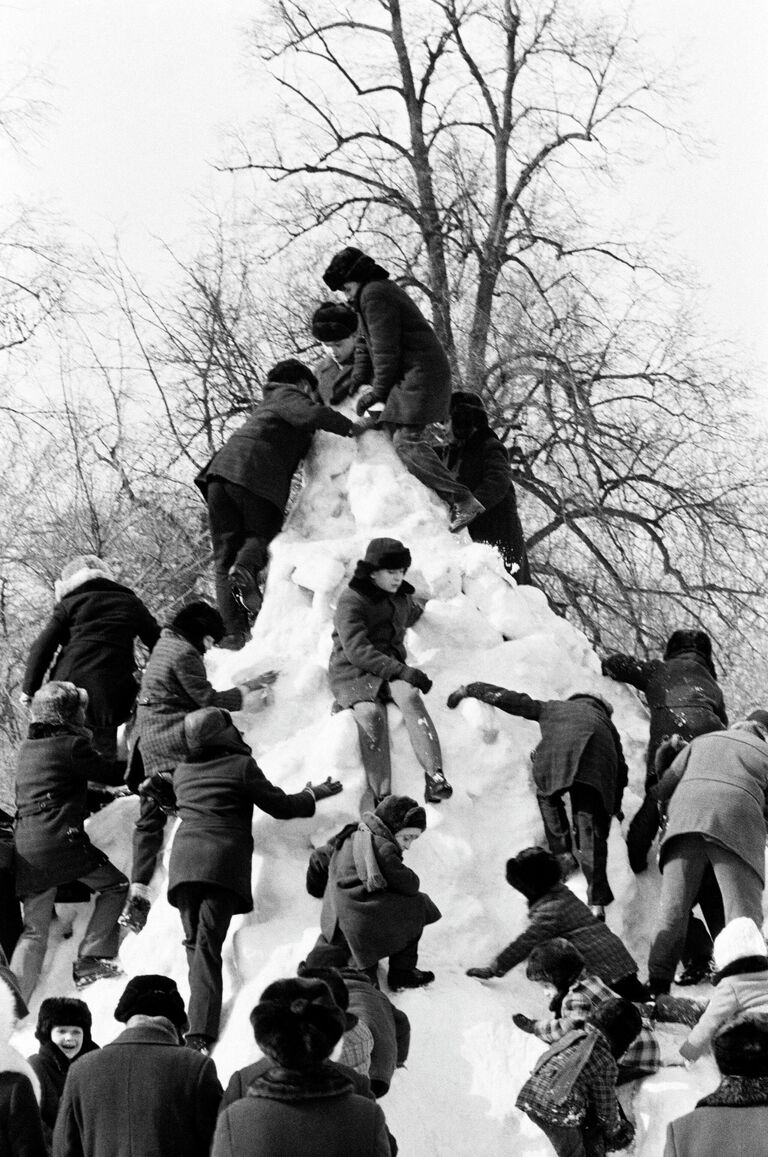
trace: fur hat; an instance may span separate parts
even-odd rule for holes
[[[267,372],[266,381],[270,383],[283,383],[298,384],[303,381],[308,381],[315,391],[318,385],[317,378],[309,367],[297,359],[293,358],[288,358],[277,363]]]
[[[362,563],[363,567],[370,572],[380,569],[396,570],[402,568],[407,570],[410,566],[412,561],[410,552],[401,541],[390,538],[375,538],[369,542]]]
[[[326,344],[340,341],[350,337],[356,332],[358,319],[355,310],[341,302],[330,301],[322,303],[314,312],[311,321],[312,334],[315,339]]]
[[[742,1012],[726,1022],[715,1034],[712,1041],[712,1048],[717,1065],[721,1073],[727,1076],[768,1077],[768,1013],[755,1011]]]
[[[760,724],[761,727],[768,730],[768,711],[761,709],[756,709],[749,714],[745,719],[749,722],[754,722]]]
[[[614,1058],[620,1057],[639,1034],[642,1027],[641,1013],[629,1000],[616,997],[603,1001],[587,1019],[587,1023],[591,1024],[605,1035],[608,1041]]]
[[[427,826],[426,810],[413,799],[407,796],[389,795],[377,805],[374,813],[389,829],[394,835],[405,828],[414,828],[424,832]]]
[[[663,658],[668,659],[682,652],[692,650],[711,660],[712,656],[712,646],[711,639],[707,633],[701,630],[685,629],[676,629],[670,636],[667,642]]]
[[[363,282],[389,278],[389,273],[361,250],[355,247],[348,247],[335,254],[325,271],[322,279],[331,291],[341,291],[345,283],[352,281],[357,282]]]
[[[204,653],[203,639],[210,635],[216,643],[222,639],[225,633],[225,625],[219,611],[205,601],[200,600],[185,605],[173,618],[170,623],[170,627],[195,647],[200,653]]]
[[[277,981],[266,988],[250,1017],[256,1041],[268,1058],[288,1068],[299,1068],[321,1062],[329,1056],[345,1030],[346,1017],[335,1001],[327,983],[317,979],[294,978]]]
[[[343,976],[340,970],[332,966],[324,966],[308,967],[306,962],[301,962],[297,970],[297,974],[300,978],[321,980],[327,984],[337,1005],[345,1014],[346,1021],[345,1032],[357,1026],[358,1017],[348,1011],[349,1001],[349,993]]]
[[[168,977],[156,974],[144,974],[130,978],[114,1012],[115,1019],[122,1023],[127,1023],[130,1018],[136,1015],[142,1015],[167,1018],[181,1033],[188,1025],[184,1002],[174,980]]]
[[[82,1028],[86,1039],[90,1039],[92,1024],[92,1017],[88,1005],[80,999],[64,997],[45,998],[40,1006],[35,1034],[36,1038],[41,1042],[50,1041],[52,1028],[59,1026],[76,1026]]]
[[[80,710],[86,710],[88,699],[87,691],[70,682],[50,681],[36,692],[31,703],[31,719],[32,723],[63,724],[71,724]]]
[[[110,571],[106,562],[97,556],[92,554],[85,554],[81,556],[76,556],[67,563],[66,563],[61,572],[61,579],[62,583],[66,583],[74,576],[82,571],[98,571],[106,577],[110,577]]]
[[[184,731],[186,743],[190,752],[217,746],[216,740],[232,725],[231,715],[226,710],[215,707],[205,707],[189,713],[184,718]]]
[[[747,917],[737,917],[729,922],[715,938],[713,949],[714,962],[716,971],[720,972],[738,960],[755,957],[765,958],[768,953],[764,937],[753,920]]]
[[[563,937],[557,937],[535,947],[529,957],[526,969],[527,978],[534,981],[541,981],[554,984],[558,990],[565,990],[584,967],[584,957],[572,943]]]
[[[506,868],[506,879],[510,885],[531,900],[539,898],[562,880],[562,872],[556,857],[549,851],[539,847],[529,847],[507,861]]]
[[[606,711],[609,717],[613,715],[614,709],[611,703],[602,696],[596,693],[581,692],[572,694],[568,698],[568,702],[584,699],[593,701],[599,706]]]
[[[481,429],[488,429],[489,425],[488,416],[483,402],[479,395],[469,391],[454,391],[451,396],[450,403],[450,417],[456,423],[463,424]]]

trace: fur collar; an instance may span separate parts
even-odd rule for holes
[[[20,1053],[9,1043],[16,1024],[15,1007],[15,997],[10,988],[4,981],[0,981],[0,1072],[14,1072],[27,1076],[31,1082],[38,1105],[41,1099],[40,1083],[32,1068]]]
[[[248,1095],[288,1102],[315,1099],[324,1099],[342,1096],[354,1091],[354,1086],[351,1080],[334,1065],[327,1061],[318,1065],[297,1070],[293,1070],[275,1066],[254,1080],[248,1090]]]
[[[106,580],[110,582],[115,582],[109,571],[84,568],[77,571],[66,580],[57,580],[54,587],[56,603],[67,595],[86,583],[96,580]]]
[[[717,1107],[721,1106],[744,1107],[768,1106],[768,1077],[723,1076],[719,1085],[715,1091],[698,1101],[696,1107]]]
[[[355,572],[349,584],[349,588],[376,602],[381,602],[389,598],[394,598],[406,595],[412,595],[415,589],[411,584],[404,580],[395,594],[391,595],[374,584],[370,577],[370,571],[366,568],[362,568],[359,562]]]
[[[761,974],[768,972],[768,958],[764,956],[751,956],[749,957],[742,957],[732,962],[714,975],[712,979],[713,985],[717,985],[722,979],[735,976]],[[759,979],[768,980],[765,976],[761,975]]]

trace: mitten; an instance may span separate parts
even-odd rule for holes
[[[305,790],[309,790],[317,802],[333,795],[337,794],[343,790],[343,786],[339,780],[333,780],[330,776],[320,784],[314,785],[310,782],[307,783]]]
[[[368,409],[379,401],[375,392],[370,386],[363,389],[356,403],[355,409],[358,416],[365,414]]]
[[[521,1013],[514,1013],[512,1019],[514,1024],[522,1031],[528,1033],[532,1033],[534,1030],[535,1020],[532,1019]]]
[[[416,688],[420,691],[425,694],[429,692],[432,686],[432,681],[426,673],[420,669],[405,666],[400,678]]]
[[[466,689],[463,685],[458,688],[449,694],[447,701],[447,705],[450,709],[454,709],[467,696]]]
[[[498,976],[499,974],[495,968],[491,966],[487,966],[483,967],[474,967],[466,970],[466,975],[474,978],[486,980]]]

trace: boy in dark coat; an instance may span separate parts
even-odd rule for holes
[[[174,782],[181,823],[173,842],[169,865],[168,902],[179,909],[185,934],[190,983],[189,1032],[186,1043],[205,1052],[218,1037],[222,995],[221,950],[233,914],[253,911],[251,864],[253,850],[252,823],[254,806],[279,820],[314,815],[315,802],[343,790],[340,783],[330,780],[290,795],[269,782],[251,756],[251,751],[226,711],[211,706],[187,715],[184,727],[189,760],[177,767]]]
[[[451,474],[424,437],[425,426],[448,419],[451,371],[447,356],[431,325],[402,288],[389,279],[389,273],[362,251],[350,246],[335,255],[322,277],[331,291],[344,291],[360,317],[351,386],[362,390],[356,408],[359,415],[383,404],[379,420],[391,433],[395,450],[411,474],[453,506],[450,528],[454,532],[467,525],[484,510],[468,488]]]
[[[92,1016],[85,1001],[64,997],[44,999],[40,1006],[35,1036],[40,1043],[39,1051],[28,1058],[29,1064],[38,1077],[41,1089],[40,1108],[47,1148],[51,1151],[54,1128],[67,1074],[74,1060],[99,1048],[91,1038]]]
[[[117,766],[96,752],[84,724],[86,693],[69,682],[48,682],[33,698],[29,734],[19,750],[16,777],[16,817],[15,836],[17,893],[23,902],[23,930],[12,957],[11,968],[18,977],[23,998],[28,1001],[37,983],[45,955],[58,886],[79,880],[98,895],[73,968],[73,977],[78,987],[119,972],[117,957],[119,942],[118,919],[128,887],[126,878],[90,840],[84,830],[88,780],[113,783]]]
[[[322,404],[316,396],[317,380],[309,368],[293,358],[272,366],[263,389],[263,398],[246,422],[234,432],[194,480],[207,501],[215,565],[217,600],[227,633],[221,644],[236,650],[243,646],[249,619],[257,615],[262,603],[257,577],[267,562],[269,544],[281,530],[294,472],[309,450],[314,432],[322,429],[340,436],[351,436],[355,430],[350,419]]]
[[[355,392],[353,384],[354,355],[356,346],[357,314],[352,308],[339,302],[324,302],[314,311],[311,321],[312,336],[325,347],[327,353],[314,368],[320,396],[325,405],[338,406]]]
[[[369,542],[364,559],[358,562],[353,578],[340,596],[334,618],[333,646],[329,667],[331,689],[339,708],[353,708],[367,784],[360,810],[368,811],[391,792],[391,767],[386,703],[393,700],[401,711],[415,755],[425,772],[425,801],[435,803],[450,797],[453,790],[443,774],[441,749],[435,727],[418,692],[428,692],[432,684],[425,672],[406,665],[405,630],[419,619],[424,610],[413,598],[414,588],[403,579],[412,559],[409,551],[399,540],[380,538]]]
[[[506,567],[518,585],[530,585],[531,579],[525,540],[519,516],[508,453],[505,446],[490,428],[487,413],[480,397],[472,392],[459,391],[452,393],[450,409],[450,442],[443,450],[444,459],[449,470],[468,488],[485,510],[471,521],[468,528],[473,541],[489,543],[498,549]]]
[[[137,693],[134,641],[137,636],[150,651],[159,637],[160,627],[140,599],[128,588],[112,580],[105,562],[92,554],[75,557],[63,568],[61,580],[55,584],[56,604],[50,621],[32,644],[22,686],[22,702],[27,705],[43,682],[46,672],[56,656],[50,675],[52,680],[70,682],[88,691],[87,726],[93,731],[93,744],[105,757],[115,760],[117,751],[116,740],[117,727],[129,719]]]
[[[621,802],[628,775],[620,738],[611,721],[612,707],[599,696],[578,693],[566,700],[542,701],[490,684],[476,682],[459,688],[448,697],[447,705],[454,709],[463,698],[473,697],[511,714],[538,721],[543,737],[533,756],[533,774],[537,789],[537,798],[549,847],[565,863],[572,859],[571,835],[563,797],[569,794],[580,862],[588,884],[588,900],[597,916],[614,898],[607,879],[607,839],[612,816],[621,814]]]

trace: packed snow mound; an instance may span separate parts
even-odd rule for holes
[[[485,963],[525,925],[525,902],[504,881],[506,858],[544,838],[530,773],[529,753],[539,739],[538,726],[470,700],[451,711],[445,707],[446,694],[462,683],[482,679],[542,698],[560,698],[578,691],[597,691],[612,702],[632,775],[624,806],[630,815],[639,802],[648,716],[632,692],[601,677],[599,661],[584,635],[550,610],[541,591],[514,585],[495,550],[449,532],[447,506],[405,471],[384,435],[371,432],[356,442],[319,433],[306,466],[306,485],[273,548],[264,606],[249,644],[240,652],[209,655],[211,680],[221,688],[271,667],[280,669],[273,703],[260,713],[235,716],[265,774],[289,792],[331,775],[343,780],[343,793],[319,804],[315,818],[278,822],[257,811],[254,825],[253,914],[234,919],[225,949],[225,1001],[222,1035],[214,1054],[222,1081],[258,1056],[247,1016],[264,987],[277,977],[293,974],[318,934],[320,905],[304,891],[308,852],[357,815],[364,782],[352,712],[332,713],[327,670],[335,601],[372,536],[392,536],[408,545],[414,560],[408,578],[427,601],[425,614],[407,636],[409,661],[427,671],[435,683],[426,701],[441,737],[446,775],[455,788],[452,800],[428,808],[428,830],[406,855],[444,916],[422,936],[420,963],[438,976],[432,987],[394,997],[413,1022],[412,1052],[405,1071],[399,1072],[382,1106],[403,1153],[431,1157],[496,1157],[499,1153],[544,1154],[550,1151],[542,1135],[514,1107],[515,1097],[543,1045],[512,1025],[511,1013],[545,1014],[543,991],[525,979],[524,966],[485,984],[464,976],[466,967]],[[691,1071],[670,1067],[642,1085],[631,1108],[639,1129],[634,1152],[642,1157],[659,1157],[667,1120],[690,1109],[717,1081],[710,1062],[702,1061]],[[629,870],[622,834],[614,822],[609,848],[609,874],[616,897],[607,919],[634,952],[643,975],[659,886],[655,868],[636,880]],[[174,977],[183,993],[188,991],[180,920],[163,895],[169,841],[152,887],[156,898],[145,931],[122,942],[121,959],[126,973],[160,972]],[[45,996],[72,992],[71,963],[86,918],[83,905],[61,911],[30,1017],[16,1037],[20,1047],[31,1053],[37,1007]],[[90,837],[127,873],[137,801],[125,798],[90,820]],[[394,792],[423,798],[423,779],[396,707],[389,706]],[[94,1038],[103,1045],[121,1029],[111,1016],[125,979],[99,981],[84,993],[94,1015]],[[663,1040],[664,1053],[672,1059],[681,1035],[670,1026]],[[576,876],[574,890],[585,896],[584,878]],[[74,937],[65,938],[74,916]]]

